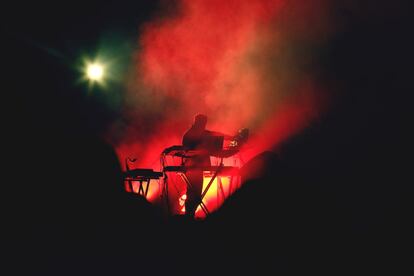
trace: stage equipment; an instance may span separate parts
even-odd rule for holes
[[[129,159],[125,161],[126,170],[123,174],[123,178],[124,180],[128,185],[131,192],[134,192],[133,185],[134,182],[138,182],[139,184],[137,193],[145,197],[147,196],[151,180],[152,179],[157,180],[163,177],[163,173],[161,172],[154,171],[153,169],[143,168],[130,169],[128,163],[128,161],[132,162],[134,161]],[[145,184],[145,189],[144,187]]]
[[[203,176],[211,177],[207,185],[202,192],[201,198],[200,207],[207,216],[210,212],[206,205],[203,201],[212,184],[217,180],[217,204],[220,200],[220,196],[223,202],[226,196],[219,176],[226,176],[230,177],[229,195],[234,190],[235,180],[241,181],[240,179],[240,159],[238,163],[239,166],[224,166],[224,158],[237,158],[236,154],[238,154],[242,146],[248,140],[248,129],[241,129],[237,134],[231,137],[225,147],[224,144],[224,136],[213,136],[209,138],[208,143],[203,149],[194,150],[181,145],[175,145],[164,149],[161,155],[161,165],[164,176],[162,195],[169,211],[169,198],[168,193],[169,185],[167,173],[171,172],[176,173],[180,176],[187,186],[191,187],[192,185],[186,176],[186,171],[193,169],[201,169],[203,172]],[[206,155],[211,158],[215,158],[219,161],[217,166],[211,166],[197,167],[185,166],[185,160],[189,158],[193,158],[201,155]],[[167,165],[167,157],[177,157],[181,159],[180,165]]]
[[[222,136],[213,135],[209,137],[205,146],[201,149],[194,150],[182,145],[175,145],[164,149],[161,155],[161,171],[159,172],[149,168],[137,168],[131,169],[129,164],[136,161],[128,158],[124,161],[126,170],[123,175],[127,190],[137,193],[147,198],[147,196],[151,180],[161,180],[162,186],[160,194],[162,204],[166,205],[168,214],[171,214],[171,208],[169,200],[169,182],[168,173],[174,173],[179,175],[187,187],[191,187],[192,183],[187,179],[186,172],[193,169],[203,170],[203,177],[210,177],[209,181],[202,192],[201,197],[200,207],[207,216],[210,212],[203,200],[215,180],[217,180],[217,190],[216,201],[218,206],[219,202],[223,202],[241,183],[240,168],[242,165],[242,160],[239,155],[239,151],[248,139],[248,129],[242,129],[233,136],[226,136],[226,139]],[[199,167],[185,166],[186,159],[194,158],[201,155],[207,156],[211,159],[215,159],[215,165]],[[226,196],[221,180],[222,176],[230,178],[228,189],[228,193]],[[233,166],[226,166],[224,160],[228,158],[233,158]],[[134,189],[133,183],[139,182],[138,189]],[[179,158],[178,165],[175,158]],[[169,158],[173,159],[173,163]]]

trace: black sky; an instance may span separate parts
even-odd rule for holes
[[[1,183],[6,225],[5,238],[9,255],[16,256],[17,263],[35,253],[45,244],[51,251],[66,247],[52,246],[55,237],[48,239],[45,229],[56,227],[54,221],[62,220],[64,226],[76,233],[90,217],[82,215],[88,200],[95,194],[96,186],[86,187],[90,182],[107,183],[95,204],[102,206],[109,193],[121,193],[108,185],[117,182],[116,177],[119,169],[114,152],[99,136],[118,114],[100,98],[85,96],[86,88],[75,84],[78,72],[70,67],[70,62],[83,52],[93,52],[104,36],[116,34],[117,39],[131,44],[137,42],[140,25],[160,13],[158,1],[64,2],[7,3],[1,11],[2,51],[2,89],[1,97],[3,177]],[[407,242],[412,214],[409,210],[412,202],[411,158],[412,98],[412,51],[413,47],[410,9],[400,1],[348,1],[346,5],[338,2],[335,16],[340,27],[327,45],[319,59],[321,69],[320,82],[336,93],[331,108],[310,128],[286,142],[279,153],[283,164],[294,178],[304,179],[298,187],[314,191],[315,201],[307,199],[307,205],[322,199],[318,210],[338,209],[334,215],[346,233],[359,242],[370,240],[365,246],[384,250],[369,261],[372,269],[390,260],[388,268],[403,264],[408,256],[401,253]],[[53,209],[68,213],[55,215]],[[177,258],[167,264],[175,267]],[[273,187],[263,193],[279,191]],[[399,252],[398,257],[393,258],[391,252]],[[225,214],[235,213],[230,207]],[[247,202],[240,199],[238,207]],[[79,268],[83,262],[76,258]],[[367,254],[373,256],[373,252],[367,249]],[[58,258],[63,266],[68,264]],[[84,190],[86,196],[79,196]]]

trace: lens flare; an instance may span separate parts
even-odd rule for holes
[[[102,81],[104,76],[104,66],[98,63],[92,63],[94,64],[89,64],[86,71],[88,79],[89,79],[92,81]]]
[[[89,90],[98,85],[101,88],[106,88],[112,78],[113,80],[113,69],[112,71],[113,64],[105,58],[100,57],[90,58],[83,55],[78,62],[77,67],[78,72],[79,70],[80,76],[78,82],[83,84],[87,83]]]

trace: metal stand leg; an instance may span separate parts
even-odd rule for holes
[[[140,179],[139,184],[138,194],[143,195],[144,195],[143,182],[143,180],[141,180]]]
[[[168,178],[166,174],[164,177],[163,183],[164,181],[163,185],[164,184],[163,186],[162,197],[165,197],[165,203],[167,208],[167,212],[169,215],[171,214],[169,201],[168,188]]]
[[[201,199],[203,199],[213,182],[217,176],[220,170],[223,166],[223,164],[222,162],[215,172],[213,176],[210,180],[207,186],[202,194]]]
[[[147,184],[145,190],[145,197],[147,197],[148,192],[150,184],[150,181],[152,180],[148,179],[147,180]]]
[[[132,180],[128,180],[128,182],[131,194],[132,193],[134,193],[133,186],[132,182],[134,182]]]
[[[202,196],[199,204],[202,210],[203,210],[206,215],[210,215],[208,214],[210,213],[207,207],[202,200],[203,198],[203,196]],[[185,182],[187,186],[188,185],[190,187],[192,186],[190,182],[186,176],[185,174],[181,173],[180,174],[180,175]]]

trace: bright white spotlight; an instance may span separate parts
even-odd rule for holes
[[[87,67],[87,77],[92,81],[98,81],[98,82],[102,80],[104,76],[104,69],[102,65],[97,63],[92,63],[94,64],[89,64]]]

